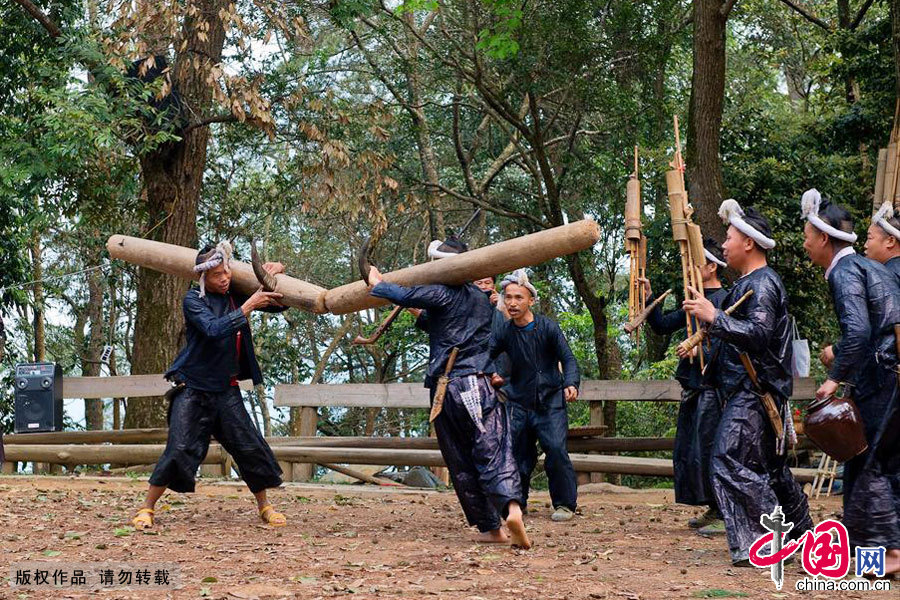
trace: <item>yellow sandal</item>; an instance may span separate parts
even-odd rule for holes
[[[132,523],[136,530],[141,530],[149,528],[153,526],[153,518],[154,510],[147,508],[140,508],[136,516],[132,521]]]
[[[276,512],[272,505],[267,505],[259,511],[260,517],[265,523],[274,527],[286,526],[286,518],[283,514]]]

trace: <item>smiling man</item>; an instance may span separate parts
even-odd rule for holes
[[[548,476],[551,499],[555,510],[551,518],[555,521],[568,521],[574,517],[577,503],[576,477],[567,449],[568,424],[566,402],[577,400],[580,376],[576,360],[558,324],[545,316],[533,314],[532,308],[538,294],[524,270],[518,270],[502,280],[503,301],[510,319],[491,338],[491,357],[508,354],[509,382],[504,389],[508,397],[507,405],[513,439],[513,451],[518,465],[524,496],[527,502],[530,480],[538,458],[537,446],[538,442],[545,454],[545,470]],[[495,370],[491,381],[496,386],[503,385],[506,381]]]

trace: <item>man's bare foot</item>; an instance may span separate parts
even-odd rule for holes
[[[888,549],[885,559],[885,575],[893,574],[895,575],[900,573],[900,549]]]
[[[508,534],[502,529],[499,528],[491,531],[479,533],[476,539],[478,543],[492,544],[496,543],[500,544],[500,543],[504,544],[509,543],[510,539]]]
[[[519,504],[515,502],[511,502],[509,506],[509,511],[506,521],[506,525],[510,533],[510,541],[512,545],[518,546],[524,549],[530,549],[532,545],[526,533],[523,516]]]

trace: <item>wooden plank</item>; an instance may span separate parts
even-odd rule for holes
[[[584,380],[579,393],[579,400],[590,401],[625,401],[630,400],[653,401],[681,401],[681,386],[676,380]]]
[[[164,428],[149,428],[147,429],[103,430],[70,431],[11,434],[3,436],[3,441],[5,445],[22,444],[90,444],[117,443],[121,444],[166,442],[168,430]]]
[[[275,406],[308,406],[319,407],[332,406],[398,408],[429,408],[429,391],[420,383],[381,384],[373,383],[371,384],[340,384],[336,385],[320,384],[275,385]]]
[[[127,444],[158,443],[166,441],[167,429],[160,428],[110,431],[72,431],[8,435],[3,438],[7,447],[15,445],[78,444]],[[435,437],[380,437],[358,436],[295,436],[291,437],[266,437],[266,441],[272,446],[297,446],[420,450],[425,449],[432,450],[439,448]],[[673,451],[675,438],[657,437],[605,437],[579,438],[581,428],[572,428],[567,446],[570,452],[620,452]],[[801,449],[814,447],[808,439],[801,435],[799,445]]]
[[[63,377],[63,397],[68,399],[89,398],[124,398],[161,396],[172,386],[161,374],[147,375],[116,376],[104,377]],[[250,380],[240,382],[241,389],[246,391],[252,389],[252,384]]]
[[[281,407],[294,406],[316,406],[407,408],[429,408],[428,391],[419,383],[372,384],[321,384],[275,385],[275,406]],[[585,380],[582,385],[578,399],[594,403],[605,401],[648,401],[679,402],[681,398],[681,386],[676,380],[648,380],[644,381],[622,380]],[[816,384],[812,378],[795,379],[794,401],[810,400],[815,397]],[[603,426],[602,422],[595,422],[592,417],[591,426]]]
[[[5,448],[7,460],[67,464],[98,464],[113,463],[122,465],[133,464],[151,464],[156,462],[166,447],[161,444],[129,445],[38,445],[16,444]],[[221,463],[225,452],[219,444],[211,444],[204,463]]]

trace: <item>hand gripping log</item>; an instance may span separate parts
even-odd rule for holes
[[[353,345],[367,345],[374,344],[390,327],[403,310],[402,306],[395,306],[389,314],[375,330],[371,336],[365,337],[359,335],[350,343]],[[357,265],[362,279],[368,286],[369,278],[369,273],[372,265],[369,256],[371,252],[371,237],[367,237],[360,249],[357,260]]]

